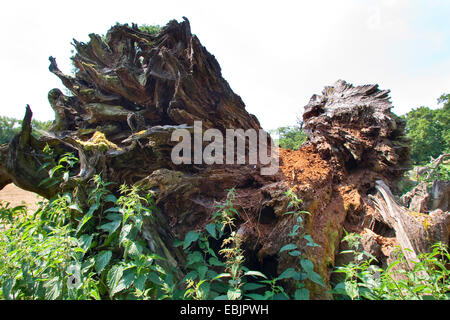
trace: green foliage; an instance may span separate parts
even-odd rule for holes
[[[436,169],[434,164],[433,163],[429,163],[424,166],[428,168],[428,170],[423,175],[419,175],[418,178],[418,183],[425,181],[430,187],[434,181],[437,180],[443,180],[450,181],[450,165],[442,162],[436,167]]]
[[[432,111],[429,107],[420,107],[409,112],[405,116],[401,116],[406,120],[406,131],[408,136],[412,139],[411,152],[411,158],[415,164],[422,164],[428,162],[431,157],[435,158],[441,154],[450,151],[450,106],[449,99],[450,95],[442,95],[438,102],[443,103],[443,107]]]
[[[31,217],[27,217],[23,207],[10,208],[4,204],[0,209],[1,223],[5,226],[6,230],[0,233],[0,253],[3,257],[0,261],[0,283],[1,287],[0,296],[6,299],[82,299],[99,298],[96,290],[97,282],[92,276],[88,261],[81,261],[87,247],[82,245],[81,240],[75,237],[70,223],[63,226],[59,225],[50,219],[44,219],[42,208]],[[84,282],[78,281],[74,287],[69,281],[75,272],[77,279],[83,278]]]
[[[21,121],[18,120],[13,118],[1,116],[0,119],[0,144],[2,144],[10,142],[13,137],[20,132]]]
[[[9,143],[15,135],[19,133],[21,129],[22,121],[11,117],[0,116],[0,145],[5,143]],[[50,128],[53,121],[44,121],[32,120],[32,126],[37,129],[46,131]],[[38,135],[35,131],[33,134]]]
[[[284,127],[281,127],[275,130],[272,130],[271,133],[273,134],[277,133],[279,136],[278,143],[281,148],[287,149],[298,150],[303,143],[304,143],[306,139],[306,135],[302,129],[298,126],[288,126]]]
[[[251,291],[263,288],[263,284],[251,282],[255,277],[267,278],[260,272],[250,270],[243,265],[244,261],[244,252],[241,246],[241,240],[240,235],[236,232],[234,222],[238,213],[233,206],[233,201],[235,197],[235,193],[234,189],[229,189],[225,203],[217,205],[218,211],[214,214],[212,223],[206,225],[205,230],[198,232],[191,231],[186,236],[184,240],[179,242],[179,245],[183,245],[188,257],[186,265],[188,272],[184,280],[186,284],[186,290],[182,298],[191,299],[212,299],[221,300],[225,299],[234,300],[239,300],[245,298],[253,298]],[[221,248],[217,254],[211,247],[214,242],[221,242]]]
[[[43,186],[50,187],[58,184],[63,181],[66,182],[68,181],[70,174],[70,170],[75,167],[78,162],[78,158],[77,158],[71,153],[66,153],[57,158],[52,149],[47,144],[43,150],[43,157],[45,161],[43,165],[37,170],[39,171],[48,170],[48,177],[39,183],[39,186]]]
[[[120,197],[116,198],[107,188],[110,184],[102,181],[99,175],[91,181],[95,186],[89,194],[86,208],[82,210],[69,193],[61,194],[45,204],[31,217],[26,217],[23,207],[11,208],[4,206],[0,209],[1,222],[6,230],[0,234],[0,252],[3,258],[0,263],[0,296],[6,299],[155,299],[170,297],[170,291],[166,288],[171,284],[167,272],[158,264],[162,259],[148,249],[146,245],[137,236],[142,229],[144,219],[151,218],[154,207],[151,198],[141,196],[137,187],[120,186]],[[67,168],[77,162],[75,158],[68,154],[54,162],[51,150],[47,149],[49,160],[55,166],[48,172],[56,182],[66,178]],[[61,171],[60,175],[55,174]]]
[[[153,35],[159,33],[160,30],[161,32],[162,27],[159,25],[152,25],[142,24],[144,25],[139,25],[139,29],[142,31]]]
[[[446,162],[449,160],[443,160],[445,161],[431,162],[424,165],[416,166],[404,174],[397,184],[397,187],[401,195],[402,195],[410,191],[421,182],[425,182],[428,188],[431,188],[435,180],[450,181],[450,163]]]
[[[287,208],[291,210],[285,213],[288,215],[292,215],[296,222],[288,236],[294,241],[285,245],[280,249],[280,253],[285,252],[298,259],[299,263],[296,268],[288,268],[276,278],[266,282],[272,284],[272,292],[266,292],[266,296],[268,294],[273,298],[284,296],[286,298],[290,298],[281,286],[276,286],[276,282],[281,280],[290,279],[294,281],[296,289],[294,293],[294,299],[301,300],[309,300],[310,296],[310,292],[306,285],[306,280],[311,281],[323,287],[325,286],[323,280],[319,274],[314,271],[313,264],[310,260],[303,256],[303,254],[300,248],[297,244],[300,237],[307,247],[315,247],[320,246],[314,242],[310,235],[306,234],[299,234],[298,230],[301,230],[304,222],[303,216],[311,214],[307,211],[301,210],[302,204],[302,200],[298,198],[296,194],[290,189],[285,193],[289,201]]]
[[[376,258],[365,251],[358,251],[360,235],[346,233],[342,241],[346,241],[351,249],[341,252],[345,254],[352,254],[355,259],[348,264],[337,268],[335,272],[345,274],[345,280],[337,284],[332,291],[336,298],[358,300],[366,299],[371,300],[433,300],[437,299],[446,300],[450,299],[450,273],[448,267],[450,257],[447,246],[440,243],[433,245],[431,252],[418,255],[417,261],[408,261],[413,264],[412,270],[405,270],[401,266],[407,266],[408,262],[399,247],[396,252],[397,258],[384,270],[375,264]]]

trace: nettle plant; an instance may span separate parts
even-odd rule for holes
[[[75,269],[87,271],[83,268],[77,268],[84,250],[78,239],[74,237],[73,226],[70,224],[62,225],[60,220],[56,220],[44,218],[42,208],[31,217],[27,216],[26,209],[20,207],[12,208],[3,205],[0,209],[2,223],[7,224],[7,230],[0,233],[0,253],[2,257],[0,264],[0,271],[1,297],[5,299],[55,299],[63,297],[70,299],[74,299],[78,297],[91,297],[91,290],[95,280],[84,282],[82,286],[74,290],[69,280]]]
[[[184,279],[187,289],[183,298],[198,299],[213,299],[220,300],[225,299],[234,300],[254,298],[252,291],[264,288],[264,284],[253,282],[257,278],[268,278],[259,271],[253,271],[244,266],[244,252],[241,246],[242,242],[240,236],[236,231],[234,221],[239,214],[233,206],[233,201],[235,197],[235,189],[229,189],[225,203],[217,206],[218,210],[212,217],[212,223],[206,225],[202,232],[191,231],[186,235],[184,241],[178,241],[178,245],[183,245],[183,249],[187,252],[187,260],[186,267],[189,271]],[[221,243],[217,254],[212,247],[212,243]]]
[[[103,181],[99,175],[92,179],[93,188],[87,198],[87,208],[80,208],[71,193],[60,194],[46,203],[42,203],[40,209],[33,215],[27,215],[24,207],[10,208],[4,204],[0,209],[0,218],[5,230],[0,235],[0,253],[3,257],[0,261],[0,296],[6,299],[156,299],[171,298],[171,274],[159,265],[163,259],[149,250],[138,234],[142,229],[144,219],[150,219],[155,208],[150,195],[143,197],[137,187],[121,186],[119,199],[107,188],[110,184]],[[48,164],[42,166],[41,170],[54,166],[48,172],[49,178],[42,183],[55,184],[68,180],[71,168],[75,165],[78,159],[71,154],[66,154],[59,159],[55,159],[50,148],[46,148]]]
[[[288,268],[277,277],[271,280],[261,281],[270,285],[271,291],[266,292],[266,296],[263,298],[290,298],[288,294],[284,291],[283,287],[276,283],[280,281],[289,279],[294,282],[296,289],[294,293],[294,299],[299,300],[309,300],[310,296],[310,293],[305,283],[307,279],[323,287],[325,286],[323,280],[318,273],[314,272],[314,266],[312,262],[304,256],[297,244],[299,237],[306,242],[306,247],[316,247],[321,246],[314,242],[311,235],[298,233],[302,228],[304,221],[303,215],[310,215],[310,213],[301,209],[303,201],[290,189],[285,193],[289,201],[287,208],[292,209],[284,214],[288,215],[292,215],[296,222],[288,235],[292,240],[292,242],[285,245],[280,249],[280,253],[286,252],[293,257],[297,258],[299,262],[297,267]]]
[[[337,299],[367,300],[448,300],[450,296],[450,272],[448,266],[450,259],[450,255],[448,251],[448,246],[441,243],[437,243],[433,245],[430,252],[418,254],[416,261],[407,261],[403,250],[399,246],[394,253],[397,258],[384,269],[376,265],[377,261],[370,253],[360,249],[360,235],[346,232],[346,236],[341,240],[348,243],[349,249],[342,252],[344,254],[351,254],[354,258],[349,264],[335,268],[335,273],[344,273],[345,279],[341,282],[336,284],[332,292]]]
[[[45,163],[37,170],[42,171],[48,168],[48,177],[39,183],[39,186],[44,186],[48,187],[48,188],[61,183],[62,181],[67,182],[69,178],[70,174],[70,170],[79,162],[79,159],[69,152],[64,154],[57,159],[57,155],[56,155],[51,147],[47,144],[43,150]]]

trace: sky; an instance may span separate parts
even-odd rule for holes
[[[274,129],[281,126],[293,125],[312,95],[321,93],[324,86],[331,85],[339,79],[358,85],[379,83],[380,89],[391,89],[392,112],[400,115],[420,106],[439,107],[436,100],[441,94],[450,92],[450,0],[360,0],[256,1],[242,0],[212,1],[134,0],[84,1],[1,1],[0,8],[0,85],[2,97],[0,101],[0,115],[21,118],[25,112],[25,105],[29,103],[37,120],[50,120],[55,118],[47,99],[48,90],[63,87],[59,79],[48,71],[48,56],[54,56],[61,70],[67,73],[71,71],[72,39],[87,42],[89,33],[103,34],[115,23],[157,24],[162,25],[173,19],[180,21],[185,15],[191,23],[191,30],[221,65],[223,75],[235,93],[241,96],[249,112],[256,115],[265,129]]]

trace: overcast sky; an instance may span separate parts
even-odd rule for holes
[[[436,108],[439,95],[450,92],[450,0],[411,0],[249,1],[172,1],[168,0],[126,1],[61,1],[2,1],[0,5],[0,71],[0,85],[2,96],[0,103],[0,115],[23,118],[26,103],[31,105],[35,118],[42,120],[54,119],[53,112],[48,103],[47,94],[50,89],[62,86],[58,78],[48,71],[48,56],[55,56],[62,71],[70,72],[71,38],[87,42],[89,33],[105,33],[115,22],[164,25],[171,19],[181,20],[184,15],[190,20],[192,32],[197,35],[202,43],[219,60],[223,75],[235,92],[241,96],[250,112],[256,115],[265,129],[294,124],[296,116],[300,114],[312,95],[321,92],[325,85],[331,85],[340,78],[357,85],[378,83],[381,89],[390,89],[395,113],[400,114],[423,105]]]

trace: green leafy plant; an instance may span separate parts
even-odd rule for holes
[[[237,300],[245,298],[253,298],[251,291],[264,287],[264,285],[247,281],[257,277],[267,278],[261,272],[250,270],[243,265],[244,261],[244,252],[241,246],[241,240],[240,235],[236,232],[234,222],[238,214],[237,210],[233,207],[233,202],[235,198],[235,189],[230,189],[224,204],[217,205],[218,211],[214,214],[212,223],[205,226],[205,230],[201,232],[190,231],[186,236],[184,241],[179,243],[188,251],[188,260],[186,265],[191,271],[186,275],[185,280],[187,284],[187,289],[184,297],[198,299],[224,299]],[[221,241],[221,248],[217,254],[211,247],[210,240]],[[199,250],[190,250],[189,247],[193,248],[195,243]]]
[[[350,249],[341,253],[351,254],[355,257],[351,262],[344,266],[337,267],[335,272],[345,274],[345,280],[336,284],[332,292],[336,298],[358,300],[362,299],[375,300],[409,300],[450,299],[450,285],[448,265],[450,257],[447,246],[440,243],[433,244],[431,252],[419,254],[416,261],[407,261],[402,250],[398,248],[396,252],[397,258],[384,269],[375,264],[376,260],[373,256],[363,250],[358,252],[360,236],[347,233],[343,240],[349,244]],[[408,262],[413,264],[412,270],[406,267]]]
[[[120,194],[118,198],[107,188],[112,184],[103,181],[99,175],[92,179],[93,189],[88,193],[86,203],[80,207],[71,193],[58,194],[55,198],[43,204],[33,216],[27,216],[23,207],[10,208],[6,205],[2,207],[0,217],[5,230],[1,233],[0,248],[3,258],[0,265],[0,276],[1,296],[6,299],[152,299],[171,298],[171,273],[159,265],[162,258],[150,251],[138,235],[142,230],[145,219],[151,219],[154,206],[150,195],[142,196],[138,187],[121,186],[119,190]],[[40,169],[49,169],[49,178],[45,183],[57,184],[69,180],[70,170],[79,161],[69,153],[56,160],[50,147],[46,147],[47,161]]]
[[[85,249],[77,238],[73,236],[71,224],[62,225],[61,220],[43,218],[43,207],[31,217],[27,216],[23,207],[9,208],[3,205],[0,209],[2,222],[8,224],[7,229],[0,233],[0,253],[2,257],[0,264],[0,273],[1,295],[4,299],[60,299],[65,298],[70,299],[99,298],[95,290],[96,282],[89,273],[89,266],[82,263],[81,259],[85,252]],[[70,282],[73,278],[75,272],[78,280],[84,276],[86,281],[76,281],[75,285]],[[60,207],[66,209],[61,201]]]
[[[274,130],[269,131],[271,134],[278,135],[278,139],[276,141],[281,148],[287,149],[298,150],[302,144],[306,141],[306,135],[303,130],[300,126],[287,126],[283,127],[280,127]]]
[[[280,253],[285,252],[299,261],[297,267],[287,269],[274,279],[261,281],[270,286],[270,290],[265,292],[264,299],[290,299],[289,295],[279,283],[280,281],[292,280],[295,285],[294,299],[301,300],[309,300],[310,294],[305,282],[307,279],[321,286],[325,286],[323,280],[318,273],[315,272],[313,263],[305,257],[297,244],[299,237],[305,242],[307,247],[315,247],[319,245],[313,241],[310,235],[300,233],[304,222],[303,216],[311,214],[301,209],[303,201],[290,189],[285,194],[289,201],[287,207],[290,210],[284,214],[288,215],[292,215],[295,220],[295,223],[291,231],[288,235],[293,241],[286,244],[280,249]]]
[[[62,182],[67,182],[69,178],[71,169],[75,167],[78,162],[78,158],[71,153],[66,153],[57,159],[57,157],[47,143],[43,150],[45,163],[37,170],[40,171],[50,168],[48,171],[48,178],[47,178],[40,182],[39,186],[43,186],[50,187],[58,184]]]

